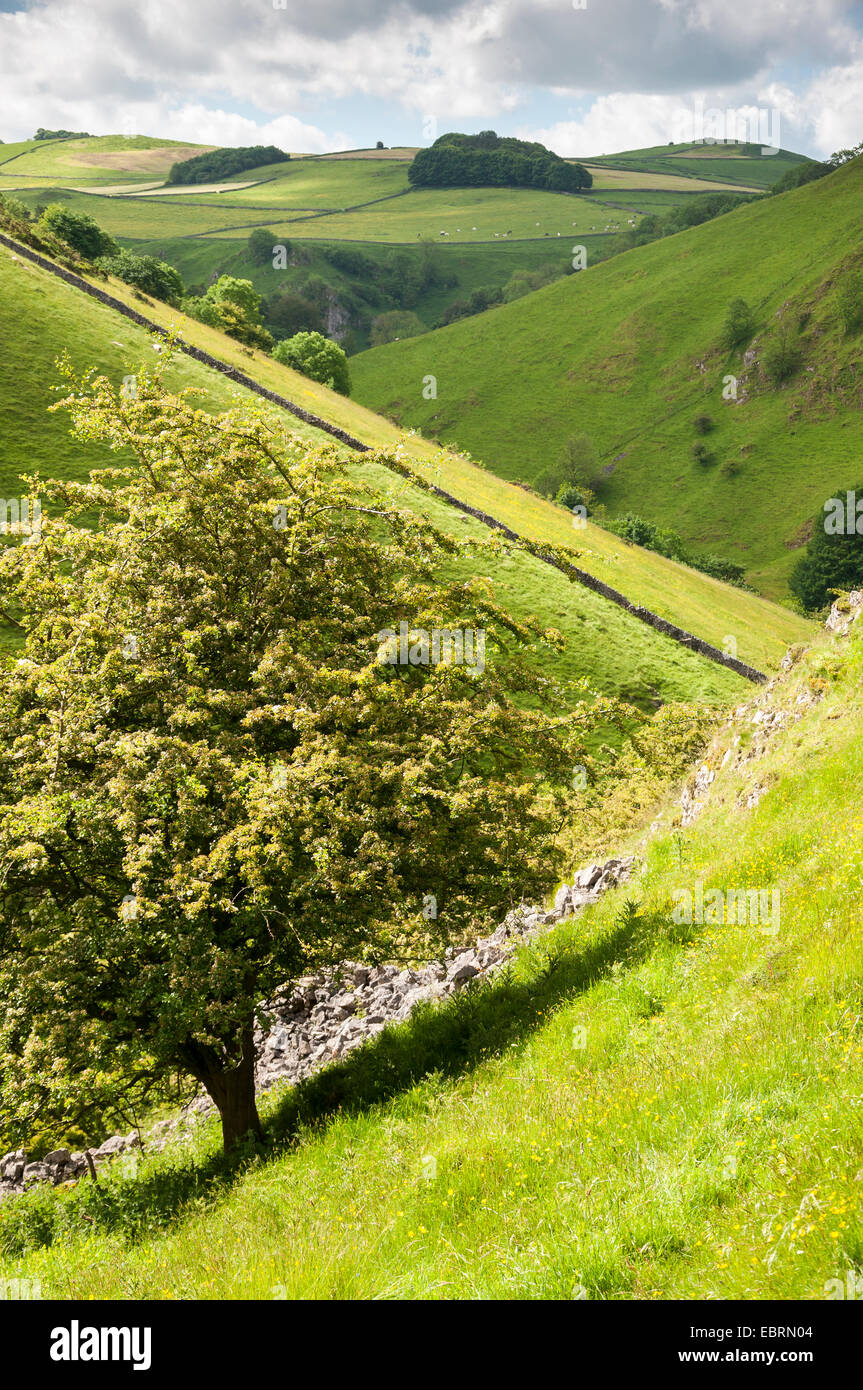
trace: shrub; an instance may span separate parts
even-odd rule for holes
[[[274,245],[285,246],[286,253],[290,253],[291,247],[290,242],[270,230],[263,228],[257,228],[252,231],[247,240],[247,248],[254,265],[266,265],[272,261]]]
[[[347,356],[341,347],[317,332],[300,332],[290,339],[286,339],[276,345],[272,354],[276,360],[290,367],[344,395],[350,394],[350,382]]]
[[[714,428],[713,418],[705,414],[700,414],[695,417],[693,424],[696,431],[699,435],[705,435],[711,432]]]
[[[840,284],[837,299],[840,316],[845,332],[849,334],[853,333],[863,325],[863,270],[845,273]]]
[[[292,337],[300,331],[319,331],[322,326],[321,314],[317,305],[305,296],[292,290],[285,290],[267,300],[263,313],[267,328],[271,331],[276,340]]]
[[[262,325],[260,316],[261,297],[249,280],[222,275],[215,284],[210,286],[203,297],[183,299],[181,309],[190,316],[233,337],[246,345],[269,351],[273,345],[273,337]]]
[[[831,514],[837,510],[826,503],[813,518],[813,533],[804,553],[797,562],[789,578],[789,588],[808,611],[817,612],[830,602],[833,589],[848,590],[863,586],[863,534],[846,534],[831,521]],[[846,489],[836,490],[834,497],[844,503],[846,499]],[[863,482],[856,490],[856,496],[863,499]]]
[[[741,298],[736,298],[729,306],[722,332],[721,340],[724,348],[729,351],[738,348],[751,339],[754,329],[754,315],[750,306]]]
[[[99,258],[99,264],[101,268],[139,290],[178,308],[185,292],[181,277],[175,268],[150,256],[142,256],[121,248],[116,255]]]
[[[763,363],[766,372],[773,385],[780,385],[792,377],[802,362],[802,352],[795,329],[788,323],[781,325],[776,336],[766,347],[763,354]]]
[[[54,236],[86,258],[93,261],[101,257],[119,254],[119,244],[88,215],[74,212],[61,203],[52,203],[46,207],[39,220],[38,227]]]
[[[708,448],[703,442],[698,441],[692,445],[691,453],[694,460],[703,466],[709,466],[713,461],[714,456]]]

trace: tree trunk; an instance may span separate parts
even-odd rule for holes
[[[251,1022],[243,1029],[241,1060],[234,1068],[224,1068],[215,1049],[207,1045],[189,1042],[183,1050],[184,1059],[195,1077],[205,1088],[219,1111],[222,1125],[224,1153],[229,1154],[232,1148],[250,1133],[263,1141],[263,1128],[257,1111],[254,1068],[255,1057],[253,1027]]]

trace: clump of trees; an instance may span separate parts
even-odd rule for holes
[[[254,1026],[265,999],[303,974],[341,961],[428,958],[462,931],[554,885],[563,862],[556,838],[571,803],[570,773],[600,726],[634,713],[605,698],[558,719],[541,708],[553,686],[517,649],[544,636],[497,608],[484,580],[443,578],[455,558],[502,542],[454,540],[349,476],[332,452],[298,442],[261,410],[211,415],[163,385],[170,349],[154,371],[139,370],[135,399],[125,399],[105,377],[66,373],[74,434],[135,458],[86,482],[40,479],[39,492],[54,503],[39,545],[9,545],[0,554],[0,605],[21,636],[15,659],[0,665],[0,997],[0,1148],[41,1133],[99,1129],[182,1078],[204,1086],[220,1111],[225,1149],[261,1132],[254,1084]],[[472,629],[486,633],[484,671],[457,664],[381,664],[380,634],[404,621],[416,629]]]
[[[80,131],[76,132],[63,129],[58,129],[54,130],[42,128],[38,128],[33,138],[36,141],[76,138],[93,138],[89,132]]]
[[[408,182],[417,187],[502,186],[531,187],[563,192],[576,192],[592,187],[592,176],[582,165],[565,160],[539,143],[498,136],[493,130],[473,135],[452,132],[442,135],[429,147],[418,152],[408,169]]]
[[[185,288],[180,274],[174,267],[151,256],[137,254],[127,250],[118,248],[115,253],[101,257],[97,263],[102,269],[138,289],[142,293],[151,296],[175,307],[179,307],[185,293]]]
[[[704,223],[762,196],[758,194],[744,195],[724,193],[689,196],[682,205],[662,214],[651,214],[642,218],[635,227],[628,227],[616,234],[611,244],[612,256]]]
[[[249,280],[222,274],[214,284],[208,287],[204,295],[184,298],[181,304],[183,312],[203,323],[222,331],[248,346],[270,351],[273,346],[273,338],[261,322],[261,296]]]
[[[629,511],[622,517],[604,521],[605,528],[627,540],[736,586],[745,587],[745,567],[736,562],[711,554],[701,555],[690,552],[681,536],[671,528],[663,528]]]
[[[852,494],[852,504],[849,508],[846,488],[838,489],[813,518],[812,535],[804,552],[789,575],[789,587],[807,611],[816,612],[830,604],[836,590],[859,589],[863,584],[863,507],[857,516],[857,498],[863,503],[863,482]]]
[[[37,223],[37,229],[49,232],[88,260],[95,261],[100,257],[114,255],[119,252],[118,243],[89,215],[75,212],[60,202],[53,202],[45,208]]]
[[[344,395],[349,395],[350,381],[347,355],[340,346],[318,332],[300,332],[290,338],[277,343],[272,352],[274,359]]]
[[[172,165],[166,180],[167,184],[197,184],[220,181],[249,169],[275,163],[288,162],[290,155],[274,146],[254,146],[249,147],[223,148],[187,159],[179,161]]]

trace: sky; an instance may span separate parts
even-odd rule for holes
[[[507,0],[138,0],[0,0],[0,140],[30,138],[38,126],[111,134],[144,134],[218,145],[276,144],[294,154],[384,145],[424,145],[448,130],[488,130],[540,141],[561,154],[586,157],[706,135],[739,136],[821,157],[863,141],[863,0]]]

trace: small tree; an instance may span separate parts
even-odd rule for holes
[[[840,316],[846,334],[855,333],[863,324],[863,270],[844,273],[840,285],[837,300]]]
[[[261,266],[272,263],[274,247],[278,245],[285,247],[286,254],[290,252],[290,243],[272,231],[262,228],[257,228],[252,231],[247,240],[247,248],[254,264]]]
[[[180,306],[184,293],[184,285],[178,272],[174,267],[151,256],[140,256],[122,248],[114,255],[100,258],[99,263],[102,269],[142,291],[175,307]]]
[[[269,351],[273,345],[273,337],[261,324],[261,296],[248,279],[223,275],[199,298],[184,298],[181,306],[184,312],[212,327],[217,328],[244,343]]]
[[[45,208],[36,227],[55,236],[89,260],[95,260],[99,257],[118,254],[120,249],[117,242],[108,234],[88,215],[74,212],[61,203],[52,203]]]
[[[802,363],[802,353],[797,332],[791,324],[782,322],[774,339],[769,343],[764,352],[763,357],[765,371],[773,384],[780,385],[792,377]]]
[[[729,351],[737,349],[752,338],[754,330],[754,315],[753,311],[746,301],[741,298],[736,298],[730,303],[723,328],[721,340],[724,348]]]
[[[694,428],[699,435],[705,435],[711,432],[714,427],[714,420],[708,415],[703,413],[696,416],[693,422]]]
[[[301,332],[275,345],[272,356],[278,361],[290,367],[344,395],[350,394],[350,382],[347,356],[341,347],[317,332]]]
[[[168,352],[153,373],[140,369],[135,400],[122,399],[105,378],[68,378],[75,435],[134,455],[134,462],[83,482],[43,481],[39,490],[67,513],[44,518],[41,544],[8,546],[0,555],[0,609],[21,633],[22,645],[0,668],[0,995],[0,1114],[16,1116],[5,1139],[21,1142],[36,1122],[85,1123],[179,1071],[204,1085],[221,1113],[225,1149],[260,1127],[255,1101],[253,1036],[257,1009],[276,987],[345,958],[376,960],[425,955],[492,912],[549,889],[560,870],[556,835],[569,801],[572,764],[589,758],[584,740],[627,711],[605,698],[561,719],[541,712],[555,687],[512,649],[541,636],[497,608],[484,580],[443,580],[440,567],[499,541],[456,541],[374,495],[367,479],[351,480],[336,453],[293,440],[271,416],[236,410],[214,418],[163,388]],[[484,633],[484,666],[416,659],[417,630]],[[411,661],[380,660],[405,621]]]
[[[834,494],[835,506],[826,505],[813,517],[813,531],[805,552],[797,562],[789,578],[789,588],[808,611],[815,612],[825,607],[831,600],[834,590],[851,590],[863,586],[863,515],[858,519],[855,512],[852,532],[848,524],[846,488],[841,488]],[[863,501],[863,483],[853,495]],[[858,523],[862,533],[856,532]]]

